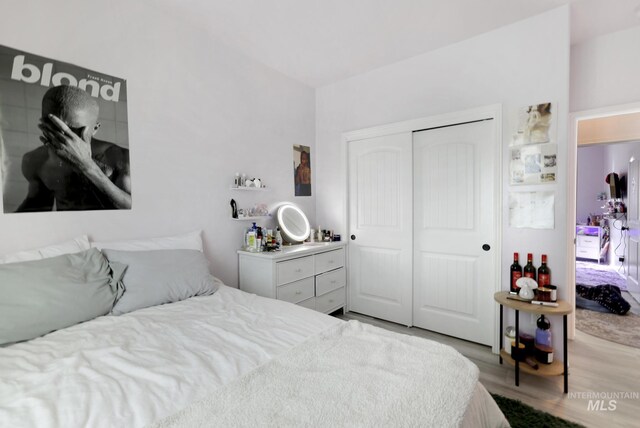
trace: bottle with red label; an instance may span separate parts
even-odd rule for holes
[[[514,261],[510,268],[510,293],[517,294],[520,288],[515,284],[517,280],[522,277],[522,268],[519,262],[519,254],[514,252]]]
[[[526,277],[533,279],[535,282],[536,278],[536,269],[533,264],[533,257],[532,253],[528,253],[527,256],[527,263],[524,268],[523,271],[523,276]]]
[[[551,272],[547,264],[547,255],[542,253],[541,258],[541,264],[538,270],[538,287],[544,287],[551,284]]]

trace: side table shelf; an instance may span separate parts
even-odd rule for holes
[[[564,374],[563,362],[555,361],[550,364],[539,364],[539,369],[534,369],[528,365],[524,364],[520,366],[520,370],[526,373],[532,374],[540,376],[558,376]],[[500,355],[502,359],[510,364],[515,366],[516,362],[504,349],[500,349]]]
[[[506,307],[515,310],[516,349],[519,344],[519,315],[520,311],[531,313],[549,315],[563,315],[563,343],[562,347],[563,357],[563,362],[555,361],[550,364],[540,364],[537,370],[526,364],[520,364],[520,361],[515,360],[503,349],[500,350],[500,364],[502,364],[503,360],[515,366],[515,384],[519,387],[519,378],[520,370],[526,373],[539,376],[555,376],[564,375],[564,394],[568,393],[568,359],[567,336],[567,317],[573,310],[567,301],[557,300],[558,307],[534,305],[528,302],[524,302],[516,300],[508,299],[510,295],[509,291],[502,291],[494,294],[494,299],[500,306],[500,324],[499,331],[500,343],[503,344],[503,308]]]

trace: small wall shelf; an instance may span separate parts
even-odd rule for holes
[[[270,189],[271,188],[263,187],[258,188],[256,187],[238,187],[230,186],[231,191],[232,190],[245,191],[269,191]]]
[[[231,219],[235,221],[252,221],[268,219],[272,217],[271,215],[267,215],[263,216],[253,216],[249,217],[231,218]]]

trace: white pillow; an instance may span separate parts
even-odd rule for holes
[[[76,253],[90,249],[90,246],[88,238],[85,234],[72,240],[57,244],[51,245],[37,249],[22,251],[5,255],[0,258],[0,264],[3,264],[44,259],[62,255]]]
[[[177,250],[182,249],[195,250],[203,252],[203,245],[201,237],[201,231],[195,231],[184,234],[166,237],[121,241],[99,242],[91,242],[91,247],[101,249],[110,249],[122,251],[136,251],[159,250]]]
[[[218,283],[209,271],[209,263],[202,252],[195,250],[183,250],[120,251],[104,248],[103,253],[110,263],[127,267],[122,282],[126,291],[113,307],[112,314],[119,315],[143,308],[184,300],[193,296],[212,295],[218,288]]]

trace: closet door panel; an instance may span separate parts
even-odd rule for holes
[[[494,122],[488,120],[422,131],[414,133],[414,298],[413,319],[416,326],[487,345],[493,343],[493,294],[497,278],[495,257],[492,249],[496,244],[496,175],[495,154],[498,149],[494,132]]]
[[[411,168],[412,134],[404,133],[349,142],[349,241],[349,310],[407,325],[412,324],[412,175]]]

